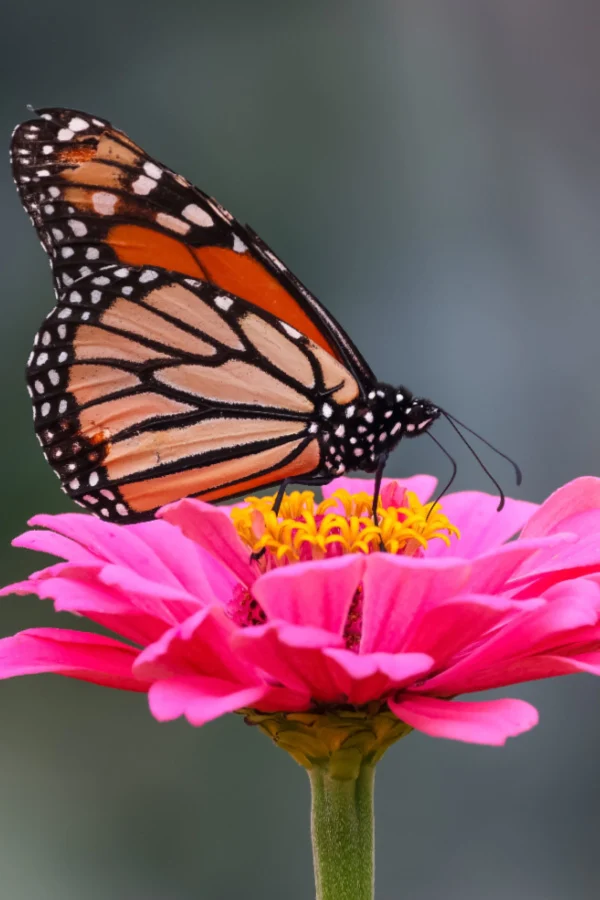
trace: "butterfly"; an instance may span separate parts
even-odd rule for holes
[[[319,485],[354,469],[376,474],[375,507],[387,456],[400,440],[424,434],[444,411],[406,389],[380,382],[343,328],[252,229],[237,222],[218,202],[151,157],[123,133],[104,120],[75,110],[48,108],[14,129],[11,148],[13,172],[19,194],[50,260],[57,302],[36,335],[26,374],[33,405],[35,429],[46,457],[70,498],[105,519],[127,523],[152,518],[161,506],[188,496],[216,502],[279,483],[276,510],[289,482]]]

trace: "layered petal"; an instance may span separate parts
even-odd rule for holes
[[[334,661],[339,668],[332,671],[341,693],[349,703],[360,706],[378,697],[382,697],[425,675],[434,664],[434,658],[423,653],[402,653],[398,654],[372,653],[364,656],[356,654],[346,649],[327,648],[323,651],[325,656]]]
[[[253,588],[253,594],[269,619],[280,619],[292,624],[308,626],[339,634],[343,632],[350,608],[362,578],[366,559],[361,555],[349,555],[342,557],[327,559],[273,570],[258,579]]]
[[[373,554],[367,558],[363,580],[364,599],[363,604],[362,635],[360,647],[361,654],[376,652],[398,652],[404,648],[409,630],[414,626],[415,619],[426,609],[459,593],[467,584],[471,569],[469,564],[461,560],[439,560],[417,559],[387,554]]]
[[[451,701],[429,697],[411,697],[402,694],[398,700],[390,700],[389,704],[390,708],[398,718],[414,728],[433,737],[440,737],[472,743],[499,746],[504,745],[507,738],[516,736],[534,727],[538,721],[537,709],[524,701],[516,699],[504,699],[474,702]]]
[[[217,560],[237,579],[244,584],[249,585],[253,583],[259,572],[256,563],[252,561],[249,551],[242,543],[229,516],[223,511],[204,502],[188,498],[165,507],[159,511],[158,516],[176,526],[187,537]]]
[[[335,676],[338,666],[323,653],[323,649],[341,647],[343,643],[341,636],[318,628],[292,625],[278,620],[263,626],[254,626],[240,630],[233,636],[232,645],[240,658],[263,673],[270,682],[279,684],[290,690],[306,695],[326,703],[344,702],[344,694]]]
[[[454,555],[471,559],[502,545],[522,529],[536,511],[537,505],[529,502],[506,499],[504,508],[498,512],[498,498],[478,492],[467,491],[447,495],[443,499],[443,512],[460,531],[461,538],[459,542],[450,546],[438,541],[430,544],[427,550],[427,557],[448,557]],[[528,535],[532,537],[541,535]]]
[[[116,640],[91,633],[50,628],[36,628],[0,640],[0,679],[29,674],[55,673],[105,686],[134,691],[148,691],[148,682],[132,674],[132,667],[138,654],[136,649]]]
[[[152,685],[149,691],[149,703],[152,714],[159,721],[169,721],[184,715],[190,724],[200,726],[227,713],[234,712],[242,708],[256,705],[267,691],[266,685],[242,686],[234,682],[203,676],[191,676],[186,678],[178,678],[158,682]]]

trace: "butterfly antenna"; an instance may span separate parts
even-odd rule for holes
[[[459,429],[459,425],[472,434],[479,438],[477,434],[444,411],[441,411],[444,416],[482,469],[497,489],[499,493],[499,504],[496,511],[501,511],[505,504],[505,495],[499,483],[487,467],[471,445]],[[515,470],[517,478],[517,484],[521,484],[521,473],[519,467],[508,457],[499,451],[485,439],[481,438],[484,443],[512,464]]]
[[[457,472],[457,464],[455,460],[442,444],[437,439],[429,430],[427,434],[434,442],[449,460],[452,466],[452,473],[450,478],[442,490],[436,497],[430,508],[427,518],[428,518],[435,506],[447,492],[454,482]]]
[[[522,472],[518,464],[510,457],[499,449],[489,441],[471,428],[444,410],[441,410],[442,414],[449,420],[459,426],[479,440],[497,454],[508,462],[512,466],[515,473],[516,483],[519,487],[522,482]]]

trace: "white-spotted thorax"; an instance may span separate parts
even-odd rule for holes
[[[387,456],[396,446],[403,437],[414,437],[427,431],[440,414],[439,408],[426,399],[414,397],[408,389],[380,383],[363,399],[344,405],[327,401],[321,406],[318,428],[325,447],[325,468],[335,476],[351,470],[375,471],[382,456]]]

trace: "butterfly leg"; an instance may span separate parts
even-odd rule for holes
[[[272,509],[276,516],[278,515],[285,493],[287,487],[291,483],[292,479],[284,479],[279,486],[275,500]],[[262,557],[266,551],[264,547],[261,551],[251,553],[251,561],[257,561]]]
[[[373,521],[376,526],[377,522],[377,510],[379,502],[381,490],[381,484],[387,459],[387,454],[383,454],[379,459],[375,476],[375,480],[373,496],[373,504],[372,508],[373,514]]]

